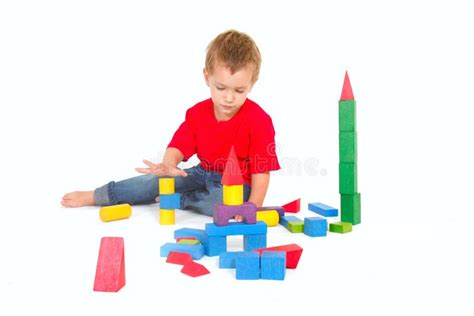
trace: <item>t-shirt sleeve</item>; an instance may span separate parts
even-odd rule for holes
[[[171,141],[168,145],[168,148],[173,147],[171,148],[176,148],[181,151],[184,157],[183,161],[187,160],[196,153],[196,144],[195,129],[191,118],[190,109],[186,113],[186,117],[184,122],[182,123],[174,134]]]
[[[271,118],[267,116],[253,124],[250,139],[249,159],[250,161],[250,171],[252,174],[268,172],[269,171],[279,170],[280,167],[276,152],[275,137],[275,132]]]

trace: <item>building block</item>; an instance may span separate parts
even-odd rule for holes
[[[338,216],[338,209],[318,202],[319,203],[310,203],[308,204],[308,208],[309,210],[318,214],[325,217],[334,217]]]
[[[361,200],[360,193],[353,194],[341,194],[341,222],[349,222],[353,224],[351,225],[356,225],[361,223]]]
[[[262,248],[266,247],[267,243],[267,235],[265,234],[259,234],[257,235],[244,235],[244,242],[243,240],[244,246],[244,251],[251,251],[255,249]]]
[[[329,231],[331,232],[344,234],[352,231],[352,225],[351,223],[343,222],[338,222],[334,223],[330,223],[329,227]]]
[[[159,178],[159,193],[160,195],[165,194],[174,194],[175,192],[175,179],[173,178]]]
[[[326,236],[328,228],[326,219],[321,217],[306,217],[304,220],[304,234],[311,237],[319,237]]]
[[[286,253],[283,251],[263,251],[261,255],[261,279],[274,280],[284,280],[286,271]]]
[[[159,223],[162,225],[174,225],[175,223],[175,210],[173,209],[160,209],[159,214]]]
[[[99,253],[96,270],[94,285],[94,291],[107,292],[118,292],[125,284],[125,270],[124,247],[124,240],[120,237],[103,237],[101,240]]]
[[[300,259],[303,251],[303,248],[296,244],[287,244],[289,245],[284,245],[266,248],[256,249],[255,251],[261,253],[264,251],[284,251],[286,254],[286,267],[290,269],[294,269],[297,268]]]
[[[260,257],[259,253],[255,252],[244,252],[236,257],[235,266],[236,264],[236,279],[241,280],[255,280],[260,278]]]
[[[235,265],[236,257],[245,252],[224,252],[219,255],[219,268],[223,269],[230,268],[235,268]]]
[[[295,200],[282,206],[285,212],[292,213],[296,213],[300,211],[300,209],[301,199],[296,199],[298,200]]]
[[[285,210],[280,206],[266,206],[268,207],[263,207],[257,208],[257,212],[264,211],[269,211],[273,210],[277,211],[280,217],[286,215],[284,214]]]
[[[203,257],[205,253],[204,246],[202,245],[191,245],[172,243],[166,243],[160,247],[160,256],[163,257],[167,257],[171,251],[181,252],[190,254],[194,260],[198,260],[202,258]]]
[[[132,210],[131,205],[127,204],[118,204],[120,205],[116,205],[101,207],[99,213],[100,219],[104,222],[106,222],[118,220],[129,218],[131,216]]]
[[[238,222],[232,222],[228,224],[230,225],[224,226],[218,226],[212,223],[205,223],[205,229],[206,233],[209,237],[212,236],[218,236],[241,235],[264,234],[268,233],[267,232],[267,225],[263,222],[257,220],[256,224],[249,224]]]
[[[350,101],[339,101],[338,113],[339,123],[339,131],[341,132],[345,131],[350,132],[356,132],[356,103],[355,99]]]
[[[221,184],[229,186],[236,185],[243,185],[245,182],[242,175],[239,164],[238,159],[233,146],[232,146],[230,150],[229,155],[224,168],[223,175],[221,180]]]
[[[236,215],[243,215],[243,221],[248,224],[256,224],[256,212],[257,208],[256,205],[250,202],[246,202],[241,205],[236,206],[232,206],[221,204],[214,204],[213,220],[214,224],[218,226],[224,226],[228,224],[230,219],[231,219]]]
[[[163,209],[179,209],[181,206],[181,197],[179,193],[174,193],[172,194],[164,194],[160,195],[160,208]]]
[[[193,239],[182,239],[176,243],[180,244],[197,245],[201,244],[200,243],[200,241]]]
[[[174,251],[170,251],[167,257],[167,258],[166,262],[169,263],[183,265],[189,262],[193,261],[192,256],[188,253],[178,252]]]
[[[179,241],[184,240],[198,240],[197,238],[193,237],[178,237],[177,239],[176,237],[176,242],[179,243]]]
[[[353,194],[357,193],[357,164],[353,163],[339,163],[339,194]]]
[[[208,239],[208,249],[206,253],[209,256],[217,256],[221,254],[222,252],[226,252],[227,250],[227,241],[226,236],[209,236]]]
[[[354,100],[354,97],[350,81],[349,76],[347,71],[346,70],[344,81],[340,100]]]
[[[339,161],[342,163],[357,163],[357,132],[348,132],[344,131],[339,133]]]
[[[204,246],[205,252],[207,255],[208,253],[208,236],[205,232],[205,231],[201,229],[187,228],[180,228],[182,229],[175,230],[174,233],[174,237],[175,239],[182,238],[188,238],[190,237],[195,238],[200,241],[203,246]]]
[[[192,277],[196,277],[208,274],[210,273],[208,269],[204,266],[196,262],[192,261],[186,263],[181,270],[182,273]]]
[[[240,205],[244,203],[244,200],[243,185],[239,184],[241,185],[223,185],[223,204],[229,206],[236,206]]]
[[[265,222],[269,228],[270,227],[277,226],[279,222],[279,215],[277,211],[275,210],[270,210],[266,211],[257,211],[256,214],[256,220]]]
[[[288,226],[287,229],[292,233],[303,233],[304,229],[304,222],[302,221],[298,221],[300,222],[288,222]]]

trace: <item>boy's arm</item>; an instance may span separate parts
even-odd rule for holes
[[[252,174],[251,179],[252,182],[250,196],[248,201],[254,203],[258,207],[262,207],[264,200],[268,188],[270,177],[270,172],[266,172],[264,173]]]
[[[149,168],[136,168],[136,172],[147,174],[154,174],[158,176],[187,176],[186,172],[182,170],[177,168],[177,165],[185,158],[181,151],[174,147],[170,147],[166,149],[165,154],[161,163],[155,164],[147,160],[142,160]]]

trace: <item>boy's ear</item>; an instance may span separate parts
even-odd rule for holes
[[[209,74],[206,68],[204,68],[203,71],[204,78],[207,86],[209,86]]]

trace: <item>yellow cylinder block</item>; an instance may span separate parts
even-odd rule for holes
[[[115,205],[111,206],[101,207],[99,212],[100,218],[102,221],[107,222],[117,220],[125,219],[130,217],[132,212],[132,210],[131,205],[127,204],[118,204],[120,205]]]
[[[175,193],[175,182],[174,178],[160,178],[159,181],[159,194],[171,194]]]
[[[159,221],[161,225],[174,225],[175,223],[175,210],[161,209],[160,210],[159,217]]]
[[[257,211],[256,213],[256,217],[257,221],[262,221],[266,223],[268,227],[277,226],[279,222],[279,215],[277,211],[275,210],[266,210],[264,211]]]
[[[230,185],[232,186],[223,185],[223,204],[226,205],[232,206],[241,205],[243,204],[243,196],[244,198],[243,189],[243,185]]]

